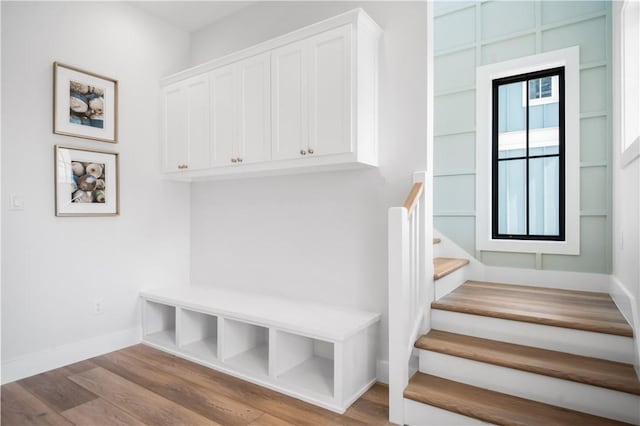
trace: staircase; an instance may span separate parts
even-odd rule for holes
[[[433,238],[433,247],[419,240],[432,242],[432,235],[425,225],[430,219],[422,194],[418,191],[415,197],[410,196],[404,208],[391,208],[389,214],[389,309],[390,421],[397,424],[416,425],[456,425],[479,424],[522,425],[595,425],[640,424],[640,382],[633,367],[634,332],[608,294],[531,286],[485,282],[473,279],[484,275],[484,266],[476,261],[463,258],[456,249],[445,254],[439,244],[450,248],[447,238]],[[418,372],[412,375],[408,367],[414,355],[418,356]],[[419,260],[433,258],[433,268],[421,265]],[[422,303],[422,309],[416,309],[414,303]]]
[[[404,423],[409,425],[480,424],[484,422],[508,425],[532,425],[551,424],[582,425],[637,424],[640,420],[640,385],[633,366],[633,331],[607,294],[471,281],[466,282],[431,303],[431,330],[414,342],[419,355],[419,372],[412,377],[404,391],[405,405]],[[451,275],[463,272],[469,260],[435,257],[434,262],[434,278],[436,288]]]

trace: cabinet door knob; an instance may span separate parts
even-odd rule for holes
[[[237,162],[240,163],[244,162],[243,161],[243,159],[241,158],[237,158]]]
[[[188,164],[184,164],[184,167],[182,168],[187,169],[188,168]]]
[[[300,154],[302,155],[306,155],[307,152],[304,150],[300,150]]]
[[[314,152],[314,149],[310,149],[312,148],[308,149],[308,153],[310,154],[314,154],[315,150]]]
[[[236,163],[237,161],[237,159],[236,158],[232,158],[231,161],[232,163]]]

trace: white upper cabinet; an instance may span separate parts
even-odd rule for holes
[[[242,163],[254,163],[269,160],[271,156],[271,151],[270,76],[270,54],[266,53],[242,61],[237,65],[238,85],[238,97],[239,101],[238,110],[238,121],[237,158]]]
[[[307,150],[308,140],[308,83],[307,72],[308,66],[306,58],[308,41],[296,42],[277,49],[272,52],[271,84],[272,94],[272,159],[277,160],[300,158],[302,150]]]
[[[164,170],[169,172],[188,169],[193,170],[209,167],[209,111],[208,80],[207,76],[197,76],[172,85],[165,88],[163,97],[164,113],[164,149],[165,155]]]
[[[230,176],[249,176],[305,172],[312,170],[377,166],[377,149],[378,53],[381,30],[363,10],[357,9],[163,79],[165,111],[164,117],[165,171],[172,172],[168,176],[184,180]]]
[[[344,26],[311,38],[308,43],[309,79],[309,140],[307,146],[307,153],[313,155],[323,155],[343,153],[353,152],[351,126],[354,121],[351,115],[351,96],[353,84],[350,38],[351,32],[349,26]]]
[[[211,132],[211,152],[212,166],[224,166],[232,164],[231,161],[237,157],[234,148],[236,133],[235,129],[237,120],[235,111],[236,111],[235,68],[235,63],[215,70],[210,73]]]

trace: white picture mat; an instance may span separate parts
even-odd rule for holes
[[[56,131],[94,138],[110,140],[115,140],[115,82],[100,78],[67,68],[58,64],[55,90],[56,96],[55,111],[56,109]],[[73,81],[104,89],[104,128],[98,128],[69,122],[70,110],[70,81]]]
[[[117,155],[110,153],[103,153],[58,147],[57,152],[56,163],[57,173],[57,189],[56,196],[57,214],[115,214],[118,212],[117,205],[118,196],[117,192],[118,188],[118,175],[116,167],[117,159]],[[104,164],[105,186],[105,203],[71,203],[71,195],[73,191],[73,171],[71,165],[73,161]]]

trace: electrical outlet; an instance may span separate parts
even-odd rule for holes
[[[94,300],[94,314],[98,315],[103,313],[103,299],[101,298]]]

